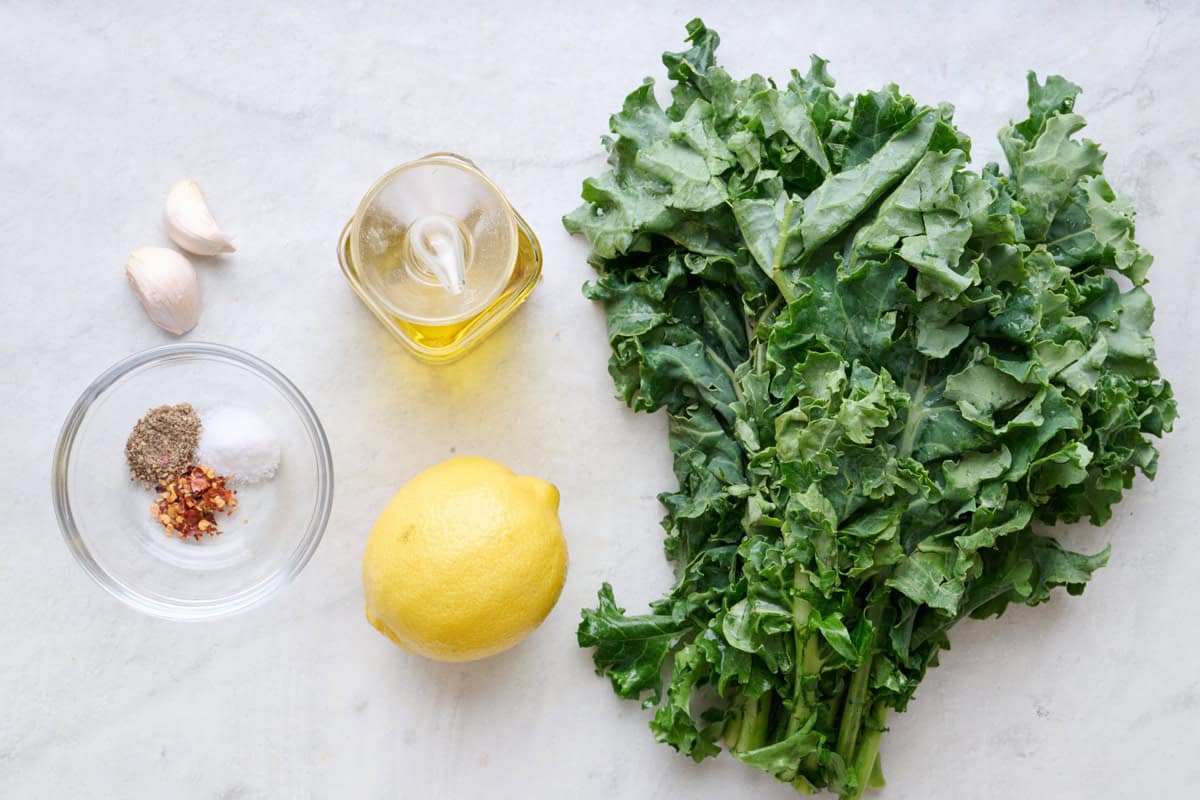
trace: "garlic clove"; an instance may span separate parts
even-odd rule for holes
[[[220,231],[200,189],[194,180],[181,180],[172,187],[167,197],[164,214],[164,219],[169,236],[179,247],[191,253],[206,256],[232,252],[236,249],[228,237]]]
[[[192,329],[198,322],[200,311],[199,288],[194,268],[186,258],[172,249],[160,247],[144,247],[133,250],[126,262],[126,275],[138,299],[153,322],[160,327],[176,335],[180,335]]]

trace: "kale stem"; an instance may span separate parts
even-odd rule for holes
[[[869,673],[873,657],[869,654],[852,676],[840,725],[836,750],[845,760],[849,762],[857,742],[867,692]]]
[[[806,778],[802,775],[797,775],[790,781],[791,785],[798,793],[806,795],[811,795],[816,793],[816,787]]]
[[[745,399],[738,380],[735,371],[724,358],[715,351],[711,346],[705,345],[704,350],[708,358],[729,377],[734,394],[736,400],[744,403]]]
[[[926,413],[925,401],[928,390],[926,382],[926,372],[928,363],[922,365],[921,375],[917,386],[913,389],[909,407],[899,447],[897,452],[899,457],[904,458],[911,456],[914,448],[917,431]]]
[[[774,692],[767,691],[759,700],[760,705],[755,726],[754,749],[764,746],[767,742],[770,726],[771,710],[774,698]]]
[[[771,279],[779,289],[781,294],[786,302],[790,303],[796,299],[794,291],[782,273],[782,263],[790,235],[788,231],[795,203],[789,200],[785,206],[783,216],[779,226],[780,235],[773,254],[771,269],[769,274]]]
[[[796,300],[796,293],[790,285],[781,270],[772,273],[770,277],[775,284],[786,303],[790,304]]]
[[[768,691],[758,698],[748,698],[744,709],[742,721],[737,741],[733,749],[737,752],[747,752],[757,749],[765,744],[769,727],[772,693]]]
[[[705,345],[704,350],[709,357],[721,370],[727,374],[736,387],[736,378],[734,370],[722,356],[715,351],[711,346]]]
[[[759,712],[758,699],[748,697],[743,708],[738,736],[733,748],[737,752],[743,752],[753,749],[753,732]]]
[[[779,305],[785,301],[781,294],[780,296],[773,298],[768,304],[760,316],[760,320],[765,321],[771,321],[766,318],[778,309]]]
[[[811,713],[814,699],[808,683],[819,674],[822,665],[816,639],[810,634],[802,645],[802,656],[798,654],[797,672],[793,708],[788,724],[786,734],[790,735],[806,724]],[[798,639],[797,646],[801,646]]]
[[[785,736],[789,736],[808,722],[817,699],[810,686],[820,673],[822,665],[817,639],[808,628],[808,621],[811,611],[811,604],[805,595],[811,588],[811,579],[797,564],[793,573],[794,593],[792,615],[794,638],[794,689],[792,709],[786,727]],[[812,794],[816,789],[802,776],[797,774],[792,782],[797,791]],[[801,766],[815,771],[818,767],[817,758],[814,752],[806,757]],[[785,530],[785,538],[791,538]]]
[[[886,724],[888,709],[882,700],[875,703],[867,722],[867,729],[863,734],[861,744],[853,762],[853,769],[857,778],[857,786],[853,794],[845,800],[858,800],[871,781],[877,765],[879,744]]]
[[[804,595],[811,587],[811,583],[807,575],[797,565],[794,575],[795,595],[792,612],[795,647],[795,670],[794,691],[792,711],[786,729],[786,735],[790,735],[806,723],[811,713],[811,706],[814,699],[808,687],[808,677],[819,674],[821,663],[817,641],[808,629],[808,620],[811,610],[811,605]]]
[[[739,693],[733,703],[731,708],[730,715],[725,724],[722,737],[727,747],[731,749],[735,748],[742,727],[744,708],[747,699],[745,693]]]
[[[881,762],[881,756],[877,753],[873,764],[868,782],[868,788],[882,788],[886,786],[886,781],[883,774]]]
[[[862,718],[868,692],[876,639],[880,629],[880,624],[886,599],[874,602],[867,610],[866,615],[873,628],[872,640],[869,644],[867,653],[853,675],[848,690],[837,741],[836,750],[848,764],[853,757],[862,722]]]

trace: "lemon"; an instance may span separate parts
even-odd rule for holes
[[[403,648],[440,661],[467,661],[487,657],[512,647],[542,623],[558,599],[566,574],[567,550],[557,512],[560,495],[554,486],[537,478],[519,476],[502,464],[483,458],[457,457],[423,471],[398,491],[378,519],[368,539],[362,567],[367,621]]]

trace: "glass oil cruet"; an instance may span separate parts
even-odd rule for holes
[[[446,363],[461,357],[507,319],[526,298],[540,276],[542,257],[537,238],[496,185],[469,160],[451,153],[435,153],[402,165],[387,173],[370,189],[342,233],[338,255],[344,275],[360,298],[393,335],[420,359],[432,363]]]

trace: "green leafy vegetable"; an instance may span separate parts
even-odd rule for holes
[[[679,489],[664,495],[667,556],[677,565],[677,584],[645,614],[629,615],[604,585],[597,609],[584,611],[578,637],[619,695],[657,708],[651,724],[655,737],[699,761],[725,747],[737,758],[805,791],[825,789],[850,799],[883,782],[877,748],[890,710],[903,710],[958,619],[1000,615],[1009,603],[1042,604],[1057,586],[1077,595],[1109,555],[1069,553],[1037,526],[1088,518],[1101,525],[1138,471],[1153,478],[1157,454],[1148,438],[1170,430],[1176,407],[1154,364],[1151,299],[1142,286],[1152,258],[1134,242],[1133,209],[1105,182],[1098,145],[1074,137],[1084,123],[1072,110],[1079,88],[1059,77],[1029,78],[1029,117],[999,133],[1008,166],[969,171],[969,139],[953,126],[951,106],[924,107],[892,86],[852,96],[837,94],[821,58],[781,87],[758,75],[736,81],[714,63],[717,34],[696,20],[688,25],[689,50],[664,54],[674,102],[662,109],[647,81],[611,120],[608,172],[584,182],[582,206],[563,219],[568,230],[587,236],[598,277],[586,293],[607,307],[612,377],[622,398],[639,411],[665,409]]]

